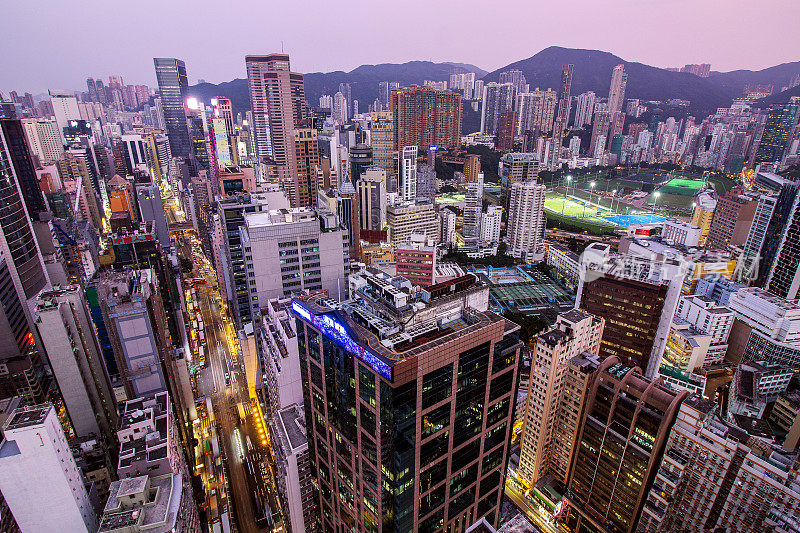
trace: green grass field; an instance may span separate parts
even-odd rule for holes
[[[685,196],[692,196],[698,191],[703,188],[704,184],[703,180],[694,180],[679,178],[673,178],[659,189],[662,193]]]
[[[569,218],[576,218],[604,225],[610,224],[597,216],[597,208],[593,206],[589,205],[585,207],[576,201],[562,196],[553,195],[545,198],[545,209],[551,213],[563,216]],[[609,210],[604,210],[602,214],[605,215],[611,214]]]

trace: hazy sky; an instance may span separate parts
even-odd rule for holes
[[[361,64],[423,60],[469,62],[489,71],[534,54],[549,45],[606,50],[626,59],[663,67],[710,61],[713,70],[760,69],[784,62],[800,60],[800,0],[463,0],[388,1],[344,0],[254,0],[250,2],[209,0],[135,0],[127,3],[110,0],[30,0],[4,2],[0,35],[0,91],[18,90],[39,93],[51,88],[85,89],[85,78],[121,74],[125,82],[156,85],[152,60],[155,55],[185,59],[191,84],[202,78],[213,83],[245,76],[244,55],[284,50],[290,54],[293,70],[303,72],[350,70]]]

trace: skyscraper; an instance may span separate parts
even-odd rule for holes
[[[557,419],[562,403],[569,401],[563,396],[579,392],[566,389],[570,361],[583,353],[597,355],[603,331],[604,321],[580,310],[574,309],[559,315],[553,328],[537,337],[533,352],[529,382],[529,394],[526,401],[521,441],[519,474],[531,487],[548,472],[556,470],[552,465],[556,460],[555,447],[560,423]]]
[[[296,169],[296,152],[294,146],[294,130],[306,117],[305,94],[302,74],[291,72],[289,54],[274,53],[267,55],[249,55],[245,57],[254,125],[256,145],[259,158],[271,157],[278,166],[278,177],[281,182],[294,181]],[[299,191],[295,184],[295,196],[291,198],[292,206],[300,206]]]
[[[25,131],[20,120],[0,120],[0,126],[2,130],[3,141],[6,146],[15,173],[18,186],[25,204],[28,215],[32,221],[39,221],[39,216],[47,210],[43,195],[39,185],[36,170],[26,138]]]
[[[370,117],[370,134],[371,139],[373,164],[385,170],[387,176],[387,180],[392,178],[396,173],[393,153],[395,149],[394,138],[395,138],[394,117],[391,111],[383,111],[378,113],[372,113]]]
[[[571,84],[574,66],[571,64],[566,64],[562,66],[561,84],[558,102],[558,107],[553,128],[553,144],[550,155],[549,168],[554,170],[558,164],[565,131],[569,115],[571,102],[570,97]]]
[[[185,63],[181,60],[173,58],[154,58],[154,63],[166,128],[172,155],[189,158],[192,153],[192,146],[187,125],[186,104],[188,81]]]
[[[544,233],[546,222],[546,218],[544,214],[544,202],[546,190],[546,186],[535,181],[526,181],[513,183],[510,190],[509,199],[509,210],[507,230],[508,251],[509,255],[529,261],[539,256],[543,257],[544,247]]]
[[[487,288],[470,274],[421,290],[419,299],[393,287],[404,280],[367,274],[347,307],[314,296],[295,300],[292,305],[296,317],[311,466],[320,514],[316,518],[323,531],[343,527],[359,531],[418,531],[463,530],[481,517],[497,526],[504,484],[512,421],[519,346],[517,326],[486,310]]]
[[[576,110],[573,125],[576,128],[582,128],[583,126],[591,123],[594,112],[594,108],[596,96],[593,91],[588,91],[577,96],[576,101]]]
[[[400,181],[399,185],[402,198],[407,201],[412,201],[416,200],[417,194],[416,188],[417,182],[417,162],[418,146],[403,146],[400,158]]]
[[[293,204],[297,207],[311,207],[316,206],[317,198],[317,192],[320,186],[320,177],[321,173],[318,142],[317,137],[318,131],[306,122],[294,130],[294,145],[296,153],[296,169],[294,173],[294,200]]]
[[[788,104],[775,104],[770,107],[763,133],[756,154],[755,163],[772,163],[781,161],[794,127],[797,123],[800,106],[800,98],[793,96]]]
[[[685,391],[675,392],[658,381],[652,382],[641,375],[640,369],[622,364],[616,357],[606,358],[594,374],[582,418],[568,485],[569,510],[566,520],[568,528],[576,533],[592,531],[611,531],[631,533],[635,530],[669,435],[682,401],[689,394]]]
[[[608,100],[609,126],[606,143],[606,147],[610,147],[614,135],[622,135],[625,117],[623,109],[627,79],[627,73],[624,72],[624,65],[616,65],[613,70]]]
[[[489,135],[495,135],[499,126],[502,113],[507,109],[514,108],[515,88],[512,83],[506,83],[500,84],[492,82],[484,86],[484,91],[481,118],[481,133]]]
[[[462,95],[453,92],[414,85],[393,91],[390,97],[390,106],[394,121],[395,131],[395,151],[407,146],[416,146],[421,151],[426,151],[433,146],[441,148],[457,148],[460,144],[462,121]]]
[[[473,244],[477,243],[480,237],[481,226],[480,228],[482,210],[484,178],[483,173],[479,173],[477,179],[472,181],[468,181],[466,185],[465,204],[463,214],[462,234],[465,242]]]

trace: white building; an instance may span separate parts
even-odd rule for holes
[[[63,158],[64,151],[62,142],[62,138],[57,124],[55,121],[47,119],[22,119],[21,123],[24,129],[29,146],[33,154],[37,156],[40,163],[52,162]]]
[[[463,213],[462,234],[466,243],[476,243],[480,238],[484,177],[484,173],[478,173],[477,180],[466,183],[465,205]]]
[[[699,245],[702,231],[700,227],[687,223],[675,218],[669,218],[664,222],[662,232],[662,238],[673,244],[677,244],[684,245],[688,247],[695,247]]]
[[[702,332],[711,336],[711,343],[706,363],[719,362],[723,359],[728,346],[728,338],[735,319],[735,313],[726,307],[718,305],[712,298],[700,295],[693,296],[681,296],[676,311],[676,316],[686,321]]]
[[[490,205],[482,216],[481,218],[480,241],[490,243],[495,242],[499,242],[500,238],[501,223],[503,210],[501,206]]]
[[[303,400],[298,347],[294,320],[291,314],[291,299],[285,298],[270,299],[262,313],[262,324],[258,331],[258,346],[263,374],[263,386],[269,400],[268,404],[270,412],[267,417],[272,418],[281,410],[293,404],[302,404]]]
[[[306,423],[302,403],[281,409],[273,419],[270,430],[273,436],[273,449],[275,457],[276,477],[276,485],[293,533],[307,531],[305,524],[314,520],[316,507],[309,462],[308,445],[306,435]]]
[[[251,309],[252,314],[270,299],[284,297],[305,290],[327,290],[329,295],[334,298],[344,297],[346,290],[346,267],[349,263],[347,231],[339,225],[338,217],[330,213],[320,212],[307,208],[294,208],[245,214],[244,224],[240,230]]]
[[[76,96],[70,92],[51,91],[49,93],[59,134],[63,140],[63,129],[68,125],[70,120],[81,120],[81,117]]]
[[[509,212],[507,230],[508,254],[529,262],[544,256],[544,233],[546,221],[544,210],[544,202],[546,191],[546,186],[532,181],[513,183],[510,189]]]
[[[58,531],[95,533],[98,528],[98,522],[83,475],[76,464],[54,408],[51,403],[15,409],[3,427],[4,439],[0,444],[0,490],[21,530],[27,533],[49,533]]]
[[[400,164],[400,190],[403,200],[408,201],[412,201],[416,199],[417,195],[416,189],[417,183],[417,160],[418,146],[407,146],[402,148]]]
[[[440,211],[441,225],[441,243],[454,244],[457,244],[456,223],[457,215],[450,209],[444,208]]]

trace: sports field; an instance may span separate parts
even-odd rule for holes
[[[625,228],[634,223],[659,223],[665,221],[664,217],[651,213],[641,213],[635,214],[615,213],[608,209],[574,197],[552,196],[545,199],[545,210],[555,214],[579,220],[612,227],[621,227]]]
[[[666,194],[672,194],[686,196],[692,196],[705,186],[704,182],[701,180],[696,180],[677,178],[673,178],[661,187],[659,191]]]

